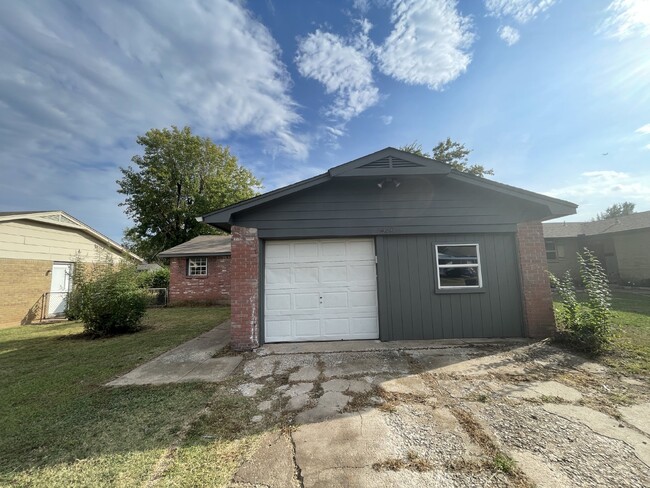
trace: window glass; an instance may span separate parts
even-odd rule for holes
[[[556,248],[556,246],[555,241],[547,240],[546,239],[545,244],[546,254],[547,260],[552,260],[557,259],[558,255]]]
[[[480,265],[479,247],[478,244],[447,244],[447,245],[435,245],[439,288],[477,288],[482,286],[482,281]]]
[[[188,258],[188,276],[207,276],[207,257],[197,257],[195,258]]]

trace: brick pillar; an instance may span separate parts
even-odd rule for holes
[[[549,278],[547,272],[547,264],[543,230],[541,222],[534,221],[517,224],[517,243],[522,292],[523,310],[526,337],[541,338],[552,336],[556,331]]]
[[[259,311],[258,307],[259,301],[259,243],[257,235],[257,229],[234,226],[231,229],[232,240],[231,247],[231,288],[230,292],[231,304],[231,347],[237,351],[250,350],[259,346],[259,326],[258,321]]]

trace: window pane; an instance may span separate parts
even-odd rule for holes
[[[461,245],[457,246],[437,246],[438,256],[438,265],[455,264],[478,264],[477,247],[476,245]]]
[[[479,267],[457,267],[455,268],[439,268],[439,282],[441,287],[456,287],[479,286]]]
[[[188,275],[193,276],[203,276],[207,275],[207,257],[201,257],[199,258],[188,258]]]
[[[545,243],[545,247],[546,251],[555,251],[556,247],[555,245],[555,241],[546,240]]]

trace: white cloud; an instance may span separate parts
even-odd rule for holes
[[[474,39],[471,29],[470,17],[463,17],[456,8],[456,0],[398,0],[393,7],[391,20],[394,25],[391,34],[377,50],[379,68],[386,74],[398,80],[411,84],[425,85],[434,90],[439,90],[465,72],[471,61],[471,56],[468,51]]]
[[[379,101],[379,92],[373,81],[372,65],[366,55],[349,41],[335,34],[317,30],[300,40],[295,60],[298,70],[302,76],[316,80],[324,86],[326,93],[334,95],[334,102],[326,111],[327,115],[333,118],[347,121],[358,115]]]
[[[485,6],[489,15],[499,18],[506,17],[510,17],[522,24],[529,22],[548,9],[554,4],[556,0],[485,0]]]
[[[386,125],[390,125],[392,123],[393,117],[389,115],[384,115],[380,116],[381,121]]]
[[[645,134],[650,134],[650,123],[648,123],[639,128],[635,130],[636,133]]]
[[[646,37],[650,36],[650,2],[647,0],[613,0],[606,9],[608,16],[598,29],[598,33],[621,40],[631,37]]]
[[[239,3],[224,0],[173,2],[89,2],[53,1],[37,4],[26,2],[0,2],[0,154],[3,176],[0,186],[0,207],[62,207],[92,224],[99,224],[89,216],[95,207],[114,208],[113,229],[99,228],[116,238],[127,223],[115,204],[119,199],[114,182],[118,165],[126,165],[136,150],[135,137],[152,127],[192,125],[196,132],[220,141],[233,135],[256,138],[267,150],[305,159],[309,145],[295,130],[301,120],[290,94],[291,80],[280,58],[280,49],[270,32]]]
[[[512,46],[520,40],[520,34],[518,30],[510,26],[501,26],[497,31],[501,39],[505,41],[509,45],[507,46]]]
[[[547,193],[551,196],[567,199],[581,205],[581,218],[585,218],[584,210],[595,212],[603,210],[613,203],[619,201],[631,201],[636,203],[639,211],[650,206],[650,194],[647,190],[650,186],[650,173],[637,173],[633,175],[628,173],[611,170],[583,172],[575,183],[553,189]]]

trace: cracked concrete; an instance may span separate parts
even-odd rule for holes
[[[290,354],[288,346],[251,358],[243,368],[250,378],[265,378],[276,383],[276,388],[257,396],[258,410],[279,416],[285,438],[281,443],[276,437],[242,464],[234,481],[252,486],[277,486],[255,470],[267,470],[261,463],[266,456],[269,464],[279,455],[286,486],[324,487],[335,486],[375,487],[412,486],[548,486],[553,488],[592,486],[650,486],[648,414],[650,395],[645,381],[622,381],[602,366],[543,343],[488,341],[473,345],[459,341],[428,347],[370,350],[359,347],[346,354],[339,344],[307,346],[307,353]],[[495,469],[494,456],[498,454],[515,460],[510,474]],[[636,403],[624,407],[610,403],[609,393]],[[419,471],[405,461],[412,458],[422,460],[426,468]],[[280,396],[286,399],[281,413],[272,411]],[[243,392],[251,391],[250,380]],[[300,352],[301,345],[290,346]]]

